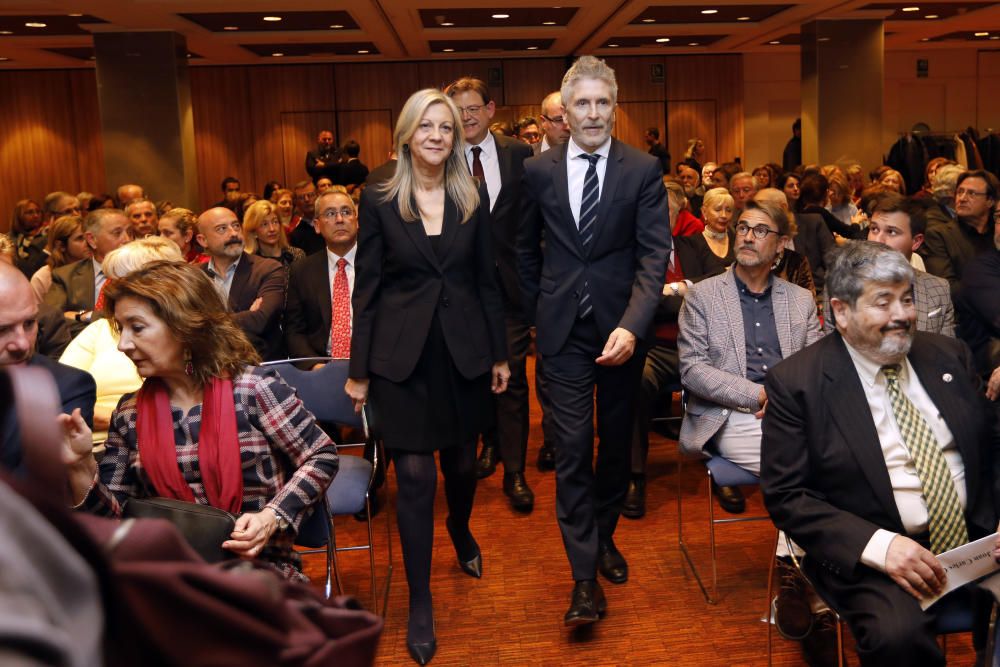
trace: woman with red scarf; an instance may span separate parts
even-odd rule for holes
[[[64,453],[74,499],[80,509],[118,517],[127,498],[164,497],[210,505],[238,515],[234,532],[221,546],[240,557],[266,560],[288,578],[303,579],[301,564],[291,545],[307,508],[322,499],[338,467],[336,448],[293,392],[274,372],[254,366],[260,361],[255,349],[232,321],[218,292],[204,272],[190,264],[160,261],[116,281],[105,292],[107,312],[114,314],[113,327],[119,335],[119,349],[130,358],[145,381],[138,392],[125,395],[112,415],[105,455],[99,467],[91,452],[91,435],[78,413],[61,417],[68,438]]]

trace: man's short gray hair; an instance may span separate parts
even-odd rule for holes
[[[853,309],[867,284],[872,283],[893,284],[904,283],[912,284],[914,279],[914,271],[908,260],[899,252],[880,243],[859,240],[848,241],[830,251],[827,257],[826,288],[829,297],[846,303]],[[835,325],[835,320],[832,307],[831,312],[827,314]]]
[[[68,192],[62,191],[54,191],[45,196],[42,207],[44,212],[49,215],[52,215],[59,212],[58,209],[58,205],[63,198],[75,198],[75,196]]]
[[[84,221],[84,231],[97,235],[104,220],[112,216],[121,216],[127,219],[127,217],[121,209],[109,208],[98,208],[88,214]]]
[[[932,180],[932,195],[939,201],[950,201],[955,195],[958,178],[966,170],[958,165],[947,164],[941,167],[936,171]]]
[[[571,101],[573,90],[578,81],[582,79],[596,79],[604,81],[610,88],[612,105],[616,103],[618,89],[614,70],[603,60],[592,56],[586,55],[578,58],[565,74],[563,78],[560,90],[563,106],[568,108]]]
[[[130,201],[126,206],[124,210],[127,217],[131,215],[133,209],[139,205],[148,204],[152,205],[154,210],[154,215],[156,211],[155,203],[148,199],[142,197]]]
[[[320,217],[322,205],[322,201],[326,198],[332,197],[334,195],[339,195],[346,198],[350,203],[351,208],[354,210],[355,215],[357,215],[357,208],[356,204],[351,196],[343,186],[332,186],[334,187],[318,195],[314,203],[314,215],[316,219]]]

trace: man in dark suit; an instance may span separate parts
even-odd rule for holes
[[[321,130],[317,136],[317,147],[315,151],[308,152],[305,161],[305,168],[314,183],[324,176],[329,178],[335,183],[339,183],[339,168],[342,158],[341,152],[336,145],[333,133],[329,130]]]
[[[106,279],[100,266],[106,254],[129,241],[130,222],[122,210],[114,209],[98,209],[88,214],[84,226],[86,240],[93,256],[58,268],[52,272],[52,284],[45,296],[46,303],[62,312],[69,322],[71,334],[75,336],[93,319],[95,303]]]
[[[572,138],[566,145],[526,161],[522,190],[522,210],[517,249],[525,315],[537,325],[537,348],[545,360],[544,371],[551,401],[556,453],[557,515],[575,584],[565,623],[571,626],[597,622],[607,607],[596,572],[618,584],[628,580],[627,563],[612,541],[628,483],[630,447],[636,396],[643,364],[641,341],[650,339],[653,318],[660,299],[670,246],[669,217],[659,161],[612,138],[617,91],[614,71],[599,59],[584,55],[565,74],[561,91]],[[600,442],[596,470],[593,465],[595,389]]]
[[[359,158],[360,152],[360,145],[353,139],[345,143],[344,150],[346,157],[345,161],[341,164],[339,174],[340,184],[346,186],[351,193],[366,181],[369,171],[368,167],[361,162]]]
[[[315,212],[316,188],[314,183],[308,180],[304,180],[294,184],[294,196],[295,214],[291,223],[292,230],[288,237],[290,244],[301,249],[308,255],[322,252],[325,247],[324,239],[316,232],[313,222]]]
[[[285,300],[286,280],[284,268],[278,261],[245,253],[241,225],[234,212],[226,208],[218,207],[208,210],[199,217],[197,239],[210,259],[201,265],[227,303],[235,321],[242,329],[264,360],[279,359],[282,346],[280,323]]]
[[[648,153],[660,160],[662,170],[664,175],[671,173],[671,157],[668,151],[659,140],[660,136],[659,129],[655,127],[649,127],[644,134],[644,140],[649,148]]]
[[[61,398],[63,411],[70,414],[78,407],[87,424],[92,427],[94,406],[96,399],[96,388],[94,380],[88,373],[58,363],[43,355],[36,352],[39,306],[27,280],[20,271],[4,261],[0,261],[0,367],[25,364],[46,369],[55,379]],[[22,457],[19,432],[10,406],[0,406],[0,466],[8,470],[15,470],[20,466]]]
[[[542,140],[532,145],[533,154],[537,155],[548,150],[565,144],[570,136],[570,130],[565,118],[565,112],[560,91],[553,91],[544,98],[541,104],[542,129],[543,133]]]
[[[352,199],[343,193],[327,191],[317,199],[316,206],[319,212],[314,223],[326,242],[326,252],[313,254],[291,266],[284,320],[287,348],[290,358],[334,356],[349,357],[349,345],[351,329],[351,312],[350,301],[354,283],[354,262],[358,229],[356,208]],[[346,301],[341,302],[335,295],[339,288],[345,291]],[[340,337],[346,333],[347,350],[340,349]],[[335,327],[337,335],[330,336]]]
[[[806,551],[805,570],[820,593],[851,627],[863,665],[945,665],[944,657],[934,638],[933,625],[938,606],[922,611],[918,601],[939,594],[947,577],[935,555],[993,533],[997,528],[997,443],[988,418],[992,413],[975,378],[968,349],[950,337],[915,331],[916,310],[912,298],[913,270],[902,255],[880,244],[858,241],[834,251],[826,280],[837,331],[773,367],[765,382],[768,401],[763,427],[761,486],[773,522]]]
[[[524,160],[531,157],[531,147],[521,141],[490,132],[489,127],[495,111],[495,104],[485,83],[479,79],[464,77],[450,84],[445,91],[458,107],[462,115],[466,161],[472,174],[487,186],[494,252],[503,299],[511,375],[507,391],[496,397],[496,423],[483,437],[483,448],[477,463],[477,474],[481,478],[491,475],[495,469],[498,453],[504,467],[503,491],[516,511],[529,512],[533,509],[534,497],[524,475],[529,429],[529,394],[526,371],[526,358],[531,342],[530,330],[521,310],[521,297],[517,274],[515,249],[518,217],[520,213],[520,191]]]

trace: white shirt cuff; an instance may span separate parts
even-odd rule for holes
[[[862,554],[860,559],[862,563],[881,572],[885,572],[885,563],[888,549],[892,540],[899,534],[882,529],[878,529],[871,537]]]

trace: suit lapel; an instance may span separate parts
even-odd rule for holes
[[[563,218],[567,225],[567,232],[574,243],[580,257],[584,257],[584,251],[576,223],[572,216],[572,210],[570,204],[568,186],[567,163],[566,165],[568,142],[555,149],[551,149],[547,152],[552,154],[553,166],[552,180],[559,209],[564,212]]]
[[[737,367],[745,376],[746,364],[746,346],[744,326],[737,285],[733,274],[731,270],[723,274],[724,278],[719,282],[720,296],[726,316],[726,320],[729,324],[728,328],[732,337],[732,345],[737,357],[738,363]]]
[[[928,331],[928,296],[926,288],[926,283],[920,279],[919,275],[915,271],[915,276],[913,284],[915,309],[917,314],[917,331]]]
[[[594,237],[590,245],[591,250],[596,246],[604,229],[608,226],[608,222],[611,218],[611,208],[622,173],[622,162],[624,158],[624,153],[619,142],[612,138],[603,184],[601,188],[597,217],[595,225]]]
[[[772,283],[772,296],[771,301],[782,358],[786,358],[792,354],[792,335],[786,286],[783,282],[775,278]]]
[[[393,206],[393,210],[399,223],[420,252],[431,265],[440,269],[440,263],[430,244],[421,220],[417,220],[411,223],[403,220],[397,205],[394,201]],[[447,217],[447,198],[446,196],[445,215],[445,220]]]
[[[323,322],[330,328],[332,321],[332,291],[329,277],[331,269],[334,268],[329,265],[330,259],[328,251],[324,249],[322,252],[325,261],[317,263],[317,268],[323,271],[317,270],[314,276],[315,283],[314,288],[316,296],[319,302],[319,309]]]
[[[501,143],[500,139],[495,136],[494,141],[497,153],[501,182],[501,186],[497,196],[497,201],[492,202],[493,210],[497,210],[496,208],[500,201],[505,195],[510,178],[510,170],[512,161],[509,146],[506,142]]]
[[[446,193],[445,198],[444,212],[439,250],[440,260],[444,260],[454,241],[460,226],[459,215],[457,207],[451,199]]]
[[[853,362],[839,333],[834,333],[836,340],[831,345],[834,349],[825,359],[823,368],[824,382],[830,385],[823,395],[831,399],[826,402],[832,418],[887,515],[892,518],[899,527],[902,523],[892,491],[892,487],[881,446],[864,390]]]
[[[233,312],[238,312],[242,310],[241,305],[243,302],[243,293],[246,287],[252,269],[251,264],[253,260],[252,256],[246,253],[243,253],[237,265],[230,288],[229,297],[230,310]]]
[[[95,289],[96,276],[93,261],[88,259],[83,261],[81,268],[82,295],[83,299],[80,301],[84,304],[96,305],[97,295]]]

